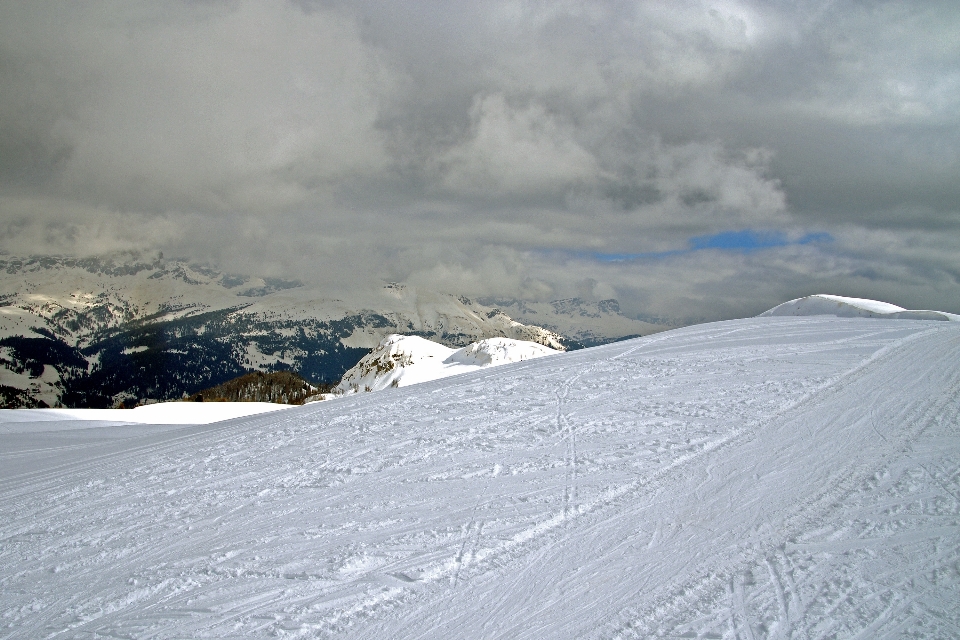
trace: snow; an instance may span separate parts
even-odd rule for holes
[[[143,352],[148,350],[150,348],[146,346],[139,346],[135,347],[130,347],[121,351],[125,355],[129,355]]]
[[[824,294],[817,294],[788,301],[762,313],[759,317],[780,316],[803,316],[832,315],[838,317],[865,317],[895,319],[953,321],[960,321],[960,315],[940,311],[920,310],[907,310],[902,307],[881,301]]]
[[[956,638],[960,626],[960,325],[944,322],[815,316],[756,318],[694,326],[641,339],[516,363],[416,385],[207,425],[128,426],[2,435],[0,446],[0,633],[5,638],[67,637],[618,638]]]
[[[885,302],[868,299],[839,296],[827,294],[818,294],[817,297],[852,306],[869,311],[886,314],[906,310],[902,307]]]
[[[243,369],[313,371],[312,376],[339,375],[343,369],[315,360],[339,346],[368,349],[375,347],[385,335],[399,331],[434,336],[443,343],[458,347],[475,340],[498,336],[537,342],[559,350],[565,349],[565,338],[545,328],[519,323],[497,309],[457,296],[395,284],[375,288],[349,287],[343,298],[331,299],[328,286],[321,290],[300,286],[275,290],[266,280],[233,277],[179,261],[130,262],[129,255],[90,259],[0,256],[0,289],[6,306],[0,307],[0,338],[17,337],[37,339],[45,329],[70,346],[83,348],[92,374],[103,349],[118,345],[115,329],[124,334],[130,322],[163,323],[192,316],[197,320],[174,331],[184,340],[183,330],[202,336],[212,329],[230,348],[227,358]],[[52,406],[67,396],[64,386],[17,375],[17,359],[0,357],[0,385],[27,392],[28,396]],[[202,372],[191,372],[173,381],[175,391],[163,399],[180,396],[180,391],[194,391],[207,381]],[[130,389],[110,388],[114,402],[129,396],[144,397],[152,383],[132,380]],[[129,356],[139,353],[184,353],[159,343],[154,350],[132,341],[122,353]],[[225,354],[214,348],[208,357],[223,359]],[[582,317],[588,327],[600,318]],[[609,325],[594,327],[600,335]],[[66,386],[77,389],[78,379]]]
[[[456,351],[449,356],[448,361],[452,364],[457,364],[476,367],[497,366],[503,364],[512,363],[558,353],[557,351],[534,342],[514,340],[503,338],[491,338],[473,343],[462,349]]]
[[[481,368],[517,362],[559,353],[555,350],[533,342],[498,337],[486,339],[472,343],[461,349],[453,349],[421,337],[393,334],[386,337],[356,365],[345,373],[336,390],[340,395],[368,391],[378,391],[391,387],[402,387],[474,371]]]
[[[345,346],[371,348],[388,333],[399,330],[445,335],[463,344],[467,335],[472,339],[501,335],[561,347],[560,336],[543,328],[522,324],[485,306],[452,295],[396,284],[376,288],[348,287],[335,299],[329,298],[329,287],[319,290],[301,286],[272,291],[261,278],[248,279],[244,284],[231,283],[231,277],[174,260],[157,260],[148,265],[140,261],[135,268],[116,269],[116,262],[132,267],[119,256],[100,258],[105,270],[88,270],[89,264],[61,258],[0,256],[0,291],[8,294],[7,306],[0,308],[0,337],[12,335],[35,336],[31,326],[44,326],[57,332],[64,331],[64,312],[88,312],[97,306],[109,311],[109,319],[100,319],[88,326],[84,323],[72,330],[73,336],[61,335],[68,343],[84,346],[106,327],[116,327],[132,319],[169,320],[208,312],[233,310],[232,316],[268,324],[269,333],[284,335],[283,323],[309,320],[314,322],[350,319],[359,322],[363,330],[343,341]],[[262,290],[264,295],[248,296],[250,290]],[[373,323],[360,315],[376,315]],[[384,326],[383,319],[392,321],[392,326]]]
[[[95,425],[108,426],[131,424],[177,425],[192,424],[206,424],[290,408],[292,405],[258,402],[167,402],[145,405],[130,409],[0,409],[0,434],[19,431],[49,431],[67,428],[91,428]]]

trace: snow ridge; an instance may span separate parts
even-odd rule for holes
[[[517,362],[559,353],[558,351],[534,342],[497,337],[480,340],[460,349],[453,349],[420,337],[392,334],[385,338],[355,366],[346,373],[335,391],[339,395],[368,391],[377,391],[392,387],[402,387],[472,371],[482,368]]]
[[[924,310],[910,310],[885,302],[868,299],[847,297],[828,294],[816,294],[785,302],[760,314],[758,317],[785,316],[807,316],[830,315],[847,318],[856,317],[921,320],[960,321],[960,315],[940,311]]]

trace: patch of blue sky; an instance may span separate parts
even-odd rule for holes
[[[744,253],[749,253],[761,250],[789,246],[833,242],[833,237],[827,232],[809,233],[797,239],[790,239],[785,233],[749,230],[721,232],[717,234],[693,237],[688,240],[688,248],[658,252],[632,253],[605,253],[595,252],[580,254],[584,257],[603,262],[616,262],[649,259],[660,259],[689,254],[699,251],[710,250],[717,250]]]

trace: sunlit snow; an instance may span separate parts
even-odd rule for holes
[[[0,635],[7,638],[343,637],[348,638],[956,638],[960,618],[960,325],[950,322],[809,316],[757,318],[693,326],[644,338],[497,367],[436,381],[205,425],[143,425],[2,434],[0,444]]]
[[[377,391],[390,387],[401,387],[470,372],[483,368],[533,359],[561,352],[534,342],[497,337],[480,340],[460,349],[453,349],[421,337],[392,334],[386,337],[368,354],[344,375],[336,390],[342,394],[369,391]]]
[[[855,298],[825,294],[817,294],[788,301],[761,314],[761,317],[778,316],[805,316],[828,315],[839,317],[864,317],[894,319],[960,321],[960,315],[940,311],[922,310],[910,310],[888,303],[869,299]]]
[[[24,409],[0,410],[0,434],[16,431],[52,431],[70,428],[92,428],[92,423],[107,426],[129,424],[177,425],[192,424],[205,424],[289,408],[293,405],[258,402],[169,402],[151,404],[129,409]]]

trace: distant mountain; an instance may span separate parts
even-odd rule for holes
[[[395,335],[388,336],[344,375],[342,380],[332,392],[337,395],[384,390],[389,387],[400,387],[442,378],[483,368],[527,360],[555,354],[560,351],[532,342],[498,337],[481,340],[460,349],[454,349],[417,336]]]
[[[550,302],[533,302],[507,298],[488,297],[476,300],[482,305],[499,309],[519,322],[543,327],[583,346],[588,347],[629,338],[646,335],[674,327],[674,325],[655,324],[629,318],[621,313],[619,302],[615,298],[594,302],[576,298],[563,299]]]
[[[291,280],[232,275],[181,260],[131,253],[91,258],[0,256],[0,407],[44,406],[105,407],[148,399],[177,399],[253,371],[293,371],[314,385],[335,383],[388,334],[416,335],[456,348],[487,338],[503,337],[534,342],[562,351],[665,328],[630,320],[617,313],[616,300],[595,304],[576,300],[536,304],[515,300],[475,300],[394,284],[335,298]]]
[[[840,317],[861,317],[891,319],[929,320],[946,321],[960,321],[960,315],[940,311],[922,310],[909,310],[890,303],[868,299],[855,298],[825,294],[815,294],[786,302],[762,313],[759,317],[782,316],[806,316],[829,315]]]

